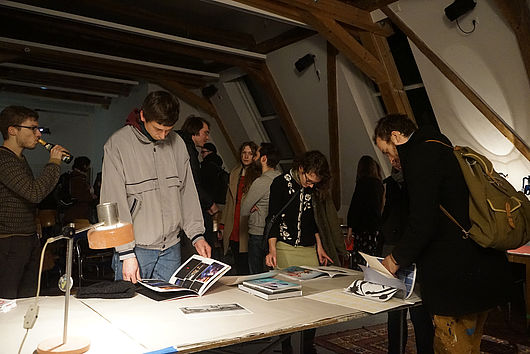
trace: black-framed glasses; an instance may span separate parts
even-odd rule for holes
[[[319,181],[313,181],[309,178],[308,177],[306,172],[304,170],[303,174],[304,174],[305,181],[306,179],[306,184],[311,185],[315,185],[321,182]]]
[[[37,131],[43,132],[46,128],[37,126],[31,126],[17,125],[13,125],[14,127],[23,128],[29,129],[33,131],[34,135]]]

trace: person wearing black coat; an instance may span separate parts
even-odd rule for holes
[[[190,159],[190,163],[195,184],[199,198],[203,216],[205,229],[205,238],[212,249],[214,249],[216,236],[213,231],[213,220],[212,216],[220,211],[210,195],[204,187],[204,183],[201,181],[200,166],[197,147],[202,147],[209,139],[209,123],[205,118],[194,116],[189,116],[184,123],[181,129],[176,133],[184,140]],[[181,237],[181,243],[183,239],[182,252],[184,260],[190,256],[194,251],[186,241],[188,237]]]
[[[410,313],[410,318],[414,328],[417,353],[425,354],[434,353],[433,348],[434,329],[431,317],[423,304],[408,309],[389,311],[387,324],[388,336],[388,354],[400,353],[404,353],[408,338],[407,311]],[[408,204],[406,186],[404,185],[403,174],[400,168],[393,167],[391,176],[387,177],[383,182],[386,186],[385,191],[385,204],[382,216],[381,235],[384,241],[383,245],[382,256],[384,257],[391,253],[396,244],[399,242],[406,226],[408,213]],[[417,281],[415,291],[419,289],[421,284]]]
[[[201,183],[207,192],[212,198],[215,203],[220,204],[225,204],[227,185],[227,180],[223,182],[221,174],[226,173],[228,178],[228,172],[223,170],[223,159],[217,154],[217,150],[214,144],[210,143],[206,143],[201,149],[201,153],[202,161],[200,167],[200,175]]]
[[[464,238],[461,230],[439,210],[439,205],[443,206],[465,228],[470,228],[469,211],[469,192],[457,161],[451,148],[438,143],[426,141],[435,139],[451,146],[449,139],[431,127],[423,127],[417,130],[415,124],[405,116],[389,115],[379,120],[375,129],[375,141],[378,147],[389,159],[393,165],[399,157],[408,193],[409,211],[407,224],[402,237],[393,250],[383,261],[383,265],[394,274],[400,266],[406,266],[415,261],[418,268],[418,278],[421,282],[423,303],[434,318],[435,327],[434,352],[479,352],[480,340],[488,311],[496,306],[506,302],[511,284],[509,266],[504,252],[482,247],[469,238]]]
[[[351,201],[347,216],[347,221],[348,231],[347,236],[349,240],[353,235],[353,248],[354,252],[352,262],[353,269],[361,270],[358,264],[366,265],[364,258],[358,253],[361,252],[373,256],[379,256],[381,251],[381,241],[379,237],[379,233],[381,225],[381,214],[382,210],[384,189],[382,181],[382,173],[379,164],[370,156],[364,154],[359,161],[357,168],[356,185]]]

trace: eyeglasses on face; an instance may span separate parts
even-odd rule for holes
[[[31,126],[17,125],[13,125],[14,127],[23,128],[29,129],[33,131],[34,135],[37,131],[43,132],[46,128],[37,126]]]
[[[315,185],[319,183],[321,181],[314,181],[309,178],[308,177],[306,172],[304,170],[303,174],[307,184],[311,185]]]

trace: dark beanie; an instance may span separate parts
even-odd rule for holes
[[[203,149],[205,149],[214,153],[217,153],[217,149],[213,143],[206,143],[203,145]]]

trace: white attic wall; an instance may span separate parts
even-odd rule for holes
[[[97,136],[98,132],[95,127],[96,116],[95,115],[96,105],[86,104],[63,100],[57,100],[15,93],[3,92],[0,99],[0,111],[6,107],[12,105],[20,105],[37,111],[39,115],[39,125],[50,128],[51,135],[44,134],[42,138],[50,142],[64,146],[75,156],[88,156],[93,162],[96,157],[96,152],[91,142]],[[39,176],[44,166],[48,161],[49,157],[49,153],[39,145],[33,150],[25,150],[24,153],[35,176]],[[63,172],[71,169],[71,164],[67,165],[63,163],[61,166]]]
[[[326,41],[319,34],[295,43],[272,52],[267,55],[267,63],[279,89],[308,150],[321,150],[329,159],[328,116],[326,63],[327,54]],[[309,53],[316,55],[316,66],[320,73],[320,82],[318,79],[313,65],[300,74],[295,70],[294,63],[300,58]]]
[[[386,174],[390,173],[388,162],[371,141],[376,121],[384,114],[380,103],[374,95],[373,88],[368,79],[343,55],[339,55],[337,62],[338,106],[340,150],[341,186],[341,208],[338,213],[346,220],[349,205],[354,191],[357,165],[360,158],[364,155],[368,155],[379,161]]]
[[[450,3],[444,2],[417,0],[400,0],[401,11],[396,13],[414,32],[478,93],[517,133],[526,142],[530,142],[530,86],[515,36],[500,14],[492,0],[479,0],[475,9],[460,19],[461,26],[467,30],[472,28],[471,21],[475,18],[478,22],[475,32],[466,36],[456,28],[456,24],[449,21],[445,18],[443,10]],[[442,132],[448,136],[454,144],[471,146],[491,160],[496,170],[508,174],[508,179],[519,190],[522,185],[522,177],[530,175],[530,163],[430,62],[415,46],[411,44],[415,58]]]

